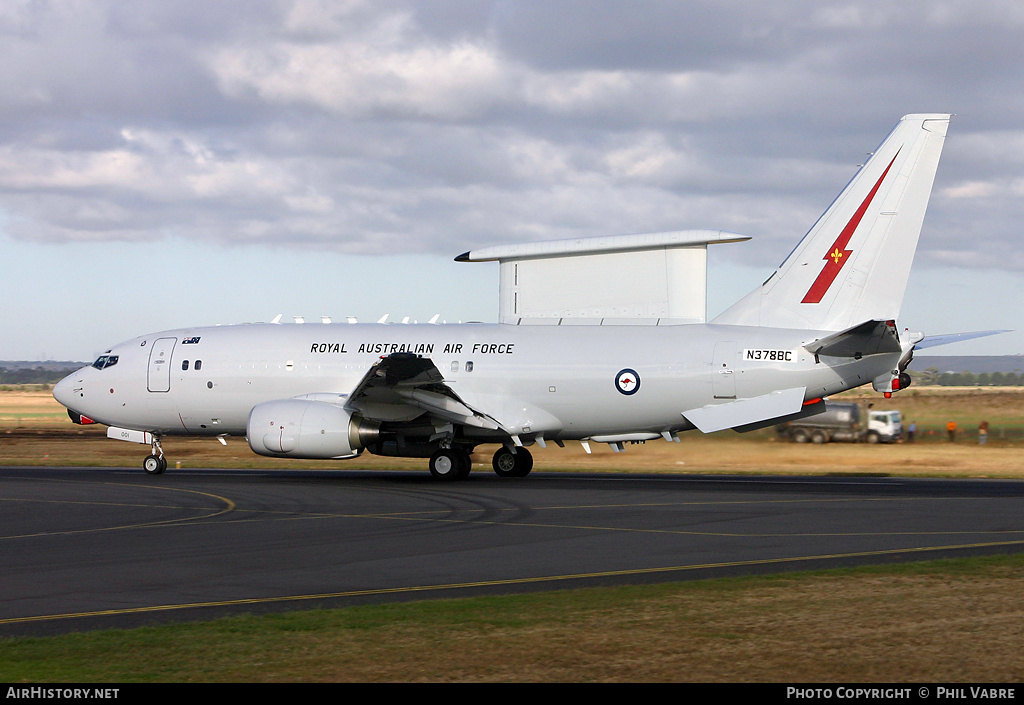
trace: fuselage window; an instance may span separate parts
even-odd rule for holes
[[[202,369],[202,361],[200,360],[196,360],[195,363],[194,368],[197,372],[198,371]]]
[[[474,368],[474,363],[471,361],[467,361],[465,364],[465,371],[468,372],[472,372]]]
[[[183,359],[181,369],[186,372],[189,368],[189,360],[184,360]]]
[[[97,359],[92,366],[97,369],[101,370],[114,365],[118,362],[118,355],[110,355],[104,354],[97,358]]]

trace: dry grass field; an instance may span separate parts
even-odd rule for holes
[[[627,446],[625,453],[613,453],[607,446],[595,443],[589,456],[577,442],[564,446],[532,447],[538,470],[734,473],[740,472],[781,473],[965,476],[980,478],[1024,478],[1024,390],[1019,387],[991,387],[984,389],[935,387],[908,389],[890,400],[866,392],[848,393],[842,397],[872,403],[876,409],[899,409],[907,425],[911,419],[918,423],[918,441],[876,446],[858,444],[799,445],[777,440],[772,429],[742,434],[727,430],[707,437],[696,432],[682,433],[680,444],[659,441]],[[104,426],[75,426],[46,389],[34,387],[0,391],[0,465],[140,465],[149,447],[107,440]],[[252,453],[244,439],[228,439],[225,447],[213,439],[173,438],[163,443],[172,467],[267,467],[367,469],[426,469],[423,459],[385,458],[368,455],[348,461],[291,461],[262,458]],[[480,446],[473,457],[475,471],[488,471],[493,447]],[[981,420],[989,421],[989,442],[979,447],[976,428]],[[946,440],[945,421],[956,420],[959,430],[955,444]]]
[[[615,453],[604,444],[592,444],[593,453],[588,455],[578,443],[570,442],[563,449],[549,443],[547,448],[531,447],[537,470],[691,473],[838,474],[953,476],[1024,478],[1024,388],[961,389],[957,388],[912,388],[886,401],[881,395],[859,392],[842,395],[844,399],[859,399],[879,409],[899,409],[906,425],[915,420],[919,429],[916,442],[876,445],[840,443],[815,446],[779,441],[771,429],[745,434],[728,431],[707,436],[694,432],[682,434],[680,444],[657,441],[627,446],[624,453]],[[30,465],[138,466],[148,451],[148,446],[108,440],[103,426],[76,427],[48,391],[34,387],[0,392],[0,465]],[[214,439],[169,438],[163,443],[172,467],[236,467],[340,469],[425,469],[423,459],[397,459],[366,455],[349,461],[290,461],[262,458],[252,453],[243,438],[229,438],[226,447]],[[481,446],[474,455],[475,471],[489,472],[493,447]],[[977,444],[977,426],[984,419],[990,423],[989,442],[983,446]],[[956,443],[948,442],[944,424],[955,419],[960,429]]]

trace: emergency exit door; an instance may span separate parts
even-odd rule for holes
[[[736,399],[736,379],[734,366],[737,358],[737,347],[735,342],[720,342],[715,345],[712,366],[712,377],[713,395],[715,399]]]

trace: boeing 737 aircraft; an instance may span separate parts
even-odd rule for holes
[[[245,437],[255,454],[280,458],[344,459],[368,452],[382,455],[429,458],[429,471],[438,478],[463,478],[471,471],[470,453],[480,444],[500,444],[491,464],[499,476],[523,477],[533,468],[529,445],[606,443],[620,451],[628,443],[660,439],[677,442],[680,431],[749,430],[821,412],[826,396],[867,384],[888,395],[910,384],[907,366],[925,336],[899,330],[896,323],[950,117],[946,114],[906,115],[768,280],[712,321],[706,322],[706,246],[749,239],[723,231],[690,231],[591,238],[480,248],[455,259],[501,263],[498,324],[274,323],[167,330],[120,343],[56,385],[54,395],[75,422],[107,424],[109,437],[152,446],[143,468],[156,475],[168,466],[160,441],[169,436]]]

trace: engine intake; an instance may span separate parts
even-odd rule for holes
[[[312,459],[337,459],[354,457],[369,443],[376,439],[379,427],[335,404],[304,399],[286,399],[257,404],[250,412],[247,428],[247,437],[251,450],[262,456]]]

